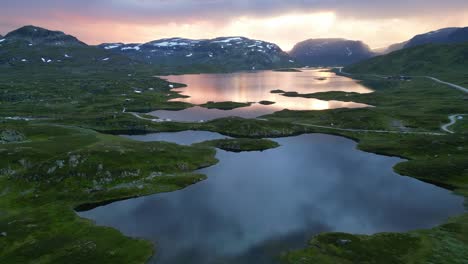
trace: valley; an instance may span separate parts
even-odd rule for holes
[[[4,37],[0,50],[0,263],[165,263],[184,262],[203,263],[220,260],[230,263],[393,263],[461,263],[468,258],[468,217],[466,213],[466,199],[468,195],[467,96],[463,90],[447,86],[447,82],[465,89],[468,85],[466,57],[468,44],[431,44],[407,48],[345,67],[342,73],[332,68],[306,68],[275,45],[243,38],[220,38],[209,40],[166,39],[145,44],[109,44],[89,46],[69,35],[27,27]],[[230,42],[234,46],[262,45],[264,51],[241,57],[242,47],[226,51]],[[205,50],[205,45],[214,45],[221,59],[212,64],[206,62],[212,50]],[[379,75],[432,76],[443,81],[425,78],[380,78]],[[155,66],[169,50],[176,55]],[[154,61],[144,61],[148,53],[154,53]]]

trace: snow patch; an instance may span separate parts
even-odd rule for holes
[[[27,59],[23,59],[20,61],[24,62],[27,62]]]
[[[222,40],[214,41],[211,43],[229,43],[227,42],[242,40],[242,38],[238,37],[231,37],[233,38],[229,38]]]
[[[139,51],[140,50],[140,46],[135,46],[133,47],[125,47],[121,49],[122,51],[127,50],[134,50]]]
[[[104,47],[104,49],[109,50],[109,49],[113,49],[117,48],[121,46],[120,44],[115,44],[111,45]]]
[[[186,57],[192,57],[193,55],[193,53],[189,53],[191,54],[186,55]]]
[[[346,47],[346,51],[348,56],[351,56],[353,53],[349,47]]]
[[[5,41],[7,39],[0,39],[0,43]]]
[[[111,58],[105,58],[103,59],[101,60],[103,61],[107,61]]]
[[[71,58],[71,56],[67,54],[64,54],[65,58]]]
[[[153,46],[160,47],[165,47],[182,46],[187,46],[191,44],[184,42],[169,41],[166,41],[162,42],[153,44]]]

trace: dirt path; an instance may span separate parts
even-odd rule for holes
[[[134,112],[127,112],[125,107],[124,109],[123,107],[122,113],[126,113],[131,115],[139,119],[144,120],[150,121],[153,122],[163,122],[164,120],[159,119],[155,117],[156,118],[146,118],[139,115],[141,114]]]
[[[354,132],[364,132],[379,133],[400,134],[409,134],[430,135],[436,135],[438,136],[443,135],[447,135],[443,133],[431,132],[419,132],[403,131],[383,130],[376,130],[356,129],[352,129],[340,128],[328,126],[315,125],[302,123],[298,123],[294,122],[296,123],[291,123],[293,124],[312,127],[328,129],[339,131]]]
[[[453,88],[457,89],[466,93],[468,93],[468,88],[463,87],[455,84],[443,81],[438,79],[434,77],[429,76],[425,76],[425,78],[427,78],[439,83],[447,85]]]
[[[449,118],[450,122],[442,126],[441,125],[441,129],[451,134],[456,133],[448,128],[453,125],[457,122],[457,118],[460,116],[468,115],[466,114],[456,114],[454,115],[450,115]]]

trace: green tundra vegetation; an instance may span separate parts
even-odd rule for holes
[[[264,105],[271,105],[275,104],[275,102],[266,100],[261,100],[263,101],[259,101],[258,103]]]
[[[346,68],[347,72],[353,73],[397,75],[428,75],[445,80],[449,80],[465,87],[468,85],[468,73],[466,70],[468,58],[468,43],[464,43],[440,45],[436,44],[430,44],[399,50],[384,56],[379,56],[350,66]]]
[[[196,145],[203,145],[215,147],[223,150],[233,152],[256,151],[262,151],[278,147],[280,145],[276,142],[271,140],[263,139],[241,138],[237,138],[233,139],[226,139],[206,141]]]
[[[168,101],[181,95],[170,90],[173,84],[152,76],[162,73],[158,69],[132,62],[121,56],[93,50],[97,56],[116,56],[117,63],[99,60],[92,64],[84,60],[55,65],[40,62],[21,67],[12,62],[0,65],[0,230],[0,263],[145,263],[154,252],[154,246],[148,242],[126,237],[114,229],[99,227],[75,214],[74,209],[126,198],[177,190],[206,179],[192,171],[216,163],[214,146],[231,151],[260,150],[276,147],[276,143],[262,138],[289,136],[305,133],[326,133],[349,137],[359,142],[358,149],[379,154],[403,157],[408,160],[395,166],[398,173],[451,189],[461,195],[468,196],[468,132],[466,119],[450,127],[454,134],[444,133],[439,127],[448,122],[448,115],[468,113],[467,95],[460,91],[425,78],[414,78],[409,81],[389,80],[368,74],[396,74],[361,64],[344,70],[352,73],[375,92],[368,94],[335,92],[305,95],[295,95],[319,99],[361,102],[373,106],[362,109],[338,109],[319,111],[281,111],[260,119],[225,118],[202,123],[155,122],[135,117],[131,112],[145,113],[160,109],[176,110],[191,107],[189,103]],[[453,218],[436,228],[405,233],[389,233],[366,236],[338,233],[327,233],[314,237],[306,248],[289,252],[277,252],[285,263],[463,263],[468,257],[468,214]],[[235,138],[185,146],[162,142],[142,143],[116,136],[122,133],[136,134],[185,130],[200,130],[218,132]],[[427,74],[461,85],[466,84],[466,62],[464,71],[456,67],[453,73],[427,71]],[[467,46],[420,46],[433,52],[466,54]],[[396,56],[417,53],[417,48],[390,54],[388,58],[399,61]],[[383,60],[385,56],[368,61]]]
[[[251,105],[253,103],[245,103],[228,101],[224,102],[216,102],[210,101],[206,103],[199,106],[209,109],[229,110],[232,110],[238,108],[247,107]]]

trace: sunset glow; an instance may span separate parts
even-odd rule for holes
[[[373,48],[378,48],[406,40],[416,34],[444,27],[468,25],[468,2],[455,0],[447,1],[413,1],[409,3],[400,1],[378,3],[365,1],[353,1],[352,5],[345,3],[339,5],[321,1],[241,1],[235,3],[224,1],[139,1],[133,0],[105,1],[81,1],[79,5],[73,1],[54,1],[50,0],[34,2],[23,0],[2,4],[3,17],[0,23],[0,35],[21,26],[30,24],[63,31],[73,35],[90,44],[97,44],[105,42],[114,42],[139,43],[167,37],[210,38],[221,36],[243,36],[277,43],[285,50],[290,50],[295,43],[310,38],[324,38],[337,37],[364,41]],[[406,6],[395,11],[395,6]],[[417,14],[411,12],[418,10]]]

